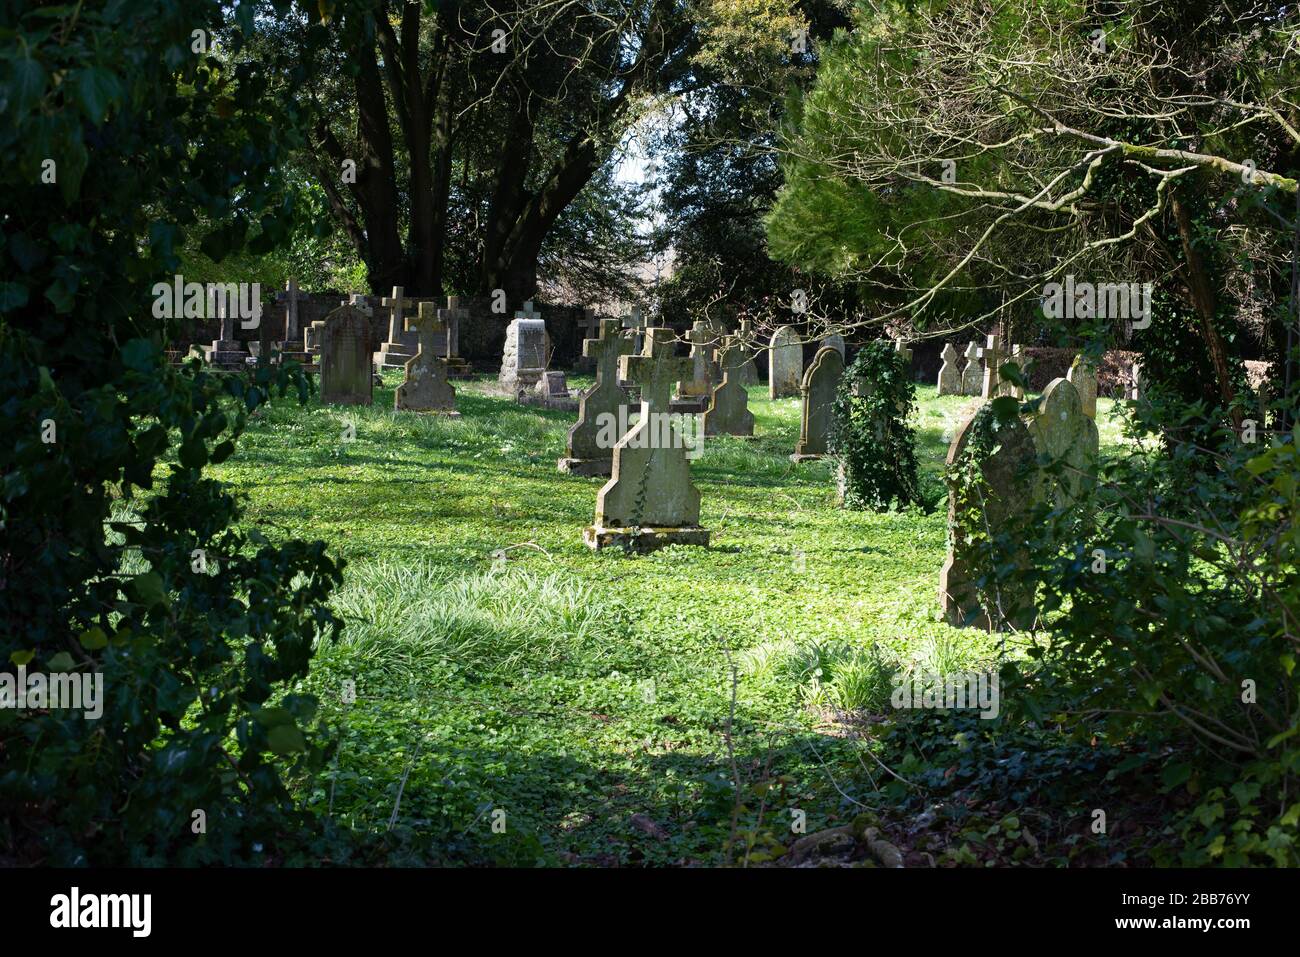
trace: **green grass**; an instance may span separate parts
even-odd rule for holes
[[[461,420],[392,412],[393,376],[369,408],[319,407],[280,400],[257,417],[235,456],[213,472],[248,497],[245,519],[271,534],[324,540],[350,563],[334,606],[349,624],[342,639],[321,648],[306,689],[317,694],[342,743],[335,769],[300,788],[303,800],[335,823],[361,832],[391,860],[593,864],[719,862],[730,830],[733,764],[746,783],[784,774],[782,803],[806,810],[809,829],[841,822],[856,810],[835,785],[862,760],[828,716],[839,709],[881,710],[897,668],[968,666],[993,654],[987,634],[952,630],[938,620],[936,591],[945,538],[943,511],[878,514],[838,510],[826,465],[788,462],[798,432],[798,400],[769,401],[762,386],[750,390],[757,440],[710,439],[692,467],[711,548],[673,547],[644,557],[592,552],[581,543],[602,480],[571,477],[554,468],[573,415],[519,406],[478,386],[457,383]],[[917,424],[921,467],[937,480],[947,442],[974,401],[921,389]],[[668,836],[653,836],[629,823],[634,814],[651,818]],[[383,839],[400,792],[394,841]],[[347,682],[355,683],[356,703],[341,700]],[[1105,420],[1102,400],[1103,442],[1119,435]],[[341,441],[347,424],[355,426],[356,441]]]

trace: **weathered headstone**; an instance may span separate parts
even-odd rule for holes
[[[1019,370],[1023,380],[1026,368],[1024,346],[1017,344],[1011,347],[1009,361],[1015,364]],[[1003,389],[1003,394],[1011,395],[1022,402],[1025,397],[1025,390],[1023,385],[1006,380],[1002,383]]]
[[[500,387],[509,394],[514,395],[532,390],[541,378],[547,367],[547,337],[544,323],[529,300],[516,315],[507,328],[503,358],[498,380]]]
[[[941,354],[942,362],[937,381],[937,395],[960,395],[962,379],[958,366],[959,356],[952,344],[948,343],[944,347]]]
[[[285,324],[283,338],[284,343],[296,343],[299,337],[299,304],[304,298],[300,292],[296,280],[291,278],[287,281],[285,290],[277,297],[285,303]]]
[[[1066,377],[1078,392],[1084,414],[1095,420],[1097,405],[1098,376],[1096,364],[1084,353],[1080,353],[1073,361]]]
[[[965,517],[973,509],[978,512],[978,528],[996,533],[1019,512],[1032,507],[1038,490],[1034,480],[1036,449],[1029,431],[1017,416],[1008,421],[998,420],[987,402],[965,422],[951,443],[946,460],[949,470],[948,553],[940,575],[939,598],[946,621],[957,628],[969,624],[986,629],[1001,630],[1009,623],[1022,628],[1032,624],[1033,612],[1031,598],[1014,586],[998,587],[992,608],[982,608],[974,583],[979,579],[978,552],[969,537],[958,526],[958,515]],[[990,450],[976,465],[978,474],[972,485],[963,487],[955,483],[953,465],[963,458],[979,430],[991,432],[976,445]],[[1022,564],[1028,559],[1017,555],[1016,562]]]
[[[619,319],[605,319],[600,322],[598,338],[584,340],[582,353],[596,364],[596,382],[579,400],[578,421],[570,428],[566,441],[566,456],[559,459],[557,465],[559,471],[579,475],[610,475],[612,470],[613,447],[626,431],[630,414],[625,393],[618,385],[619,358],[632,352],[632,339],[622,334],[622,325]]]
[[[834,417],[833,406],[837,387],[844,371],[844,360],[835,349],[822,347],[817,353],[813,361],[804,374],[801,389],[803,403],[800,436],[790,460],[797,462],[824,457],[827,451],[827,443]]]
[[[753,327],[751,320],[745,319],[740,322],[738,334],[738,351],[737,358],[740,363],[737,369],[733,371],[739,384],[746,386],[759,384],[760,379],[754,359],[755,352]]]
[[[986,345],[978,351],[984,365],[984,376],[980,396],[987,401],[996,398],[1002,394],[999,369],[1004,357],[1002,344],[998,335],[990,334],[987,338]]]
[[[691,377],[678,382],[678,395],[684,398],[703,398],[709,395],[715,381],[720,381],[720,376],[715,376],[715,365],[714,357],[717,334],[705,321],[696,321],[687,336],[690,342]]]
[[[962,372],[961,389],[961,394],[968,396],[978,396],[982,393],[984,375],[983,368],[980,358],[980,348],[977,343],[972,341],[968,345],[964,353],[967,363]]]
[[[368,405],[372,404],[373,388],[372,370],[368,348],[369,325],[365,315],[349,305],[342,305],[325,316],[321,347],[320,370],[320,396],[322,404],[345,405]]]
[[[220,321],[219,330],[219,337],[204,349],[206,361],[211,364],[220,368],[232,369],[243,367],[249,354],[242,343],[235,338],[235,320],[224,296],[215,297],[215,309]]]
[[[842,335],[836,334],[831,334],[822,340],[820,344],[820,348],[833,348],[840,353],[842,359],[846,357],[846,350],[845,341]]]
[[[1078,498],[1081,490],[1094,473],[1099,449],[1098,429],[1093,420],[1083,412],[1081,396],[1067,379],[1057,378],[1048,385],[1040,398],[1036,413],[1029,420],[1028,429],[1039,456],[1046,459],[1048,465],[1060,464],[1059,475],[1043,470],[1040,476],[1041,488],[1040,494],[1045,500],[1049,495],[1059,507]]]
[[[447,327],[440,353],[446,365],[448,377],[452,379],[464,379],[472,377],[472,369],[467,361],[459,354],[459,334],[461,321],[469,317],[469,310],[461,306],[459,296],[448,296],[445,309],[440,310],[440,314]]]
[[[719,358],[719,363],[723,370],[723,380],[713,391],[709,407],[704,414],[704,431],[706,436],[715,435],[752,436],[754,431],[754,416],[748,409],[748,393],[737,377],[740,368],[743,364],[737,357],[743,355],[737,336],[729,336],[725,341],[723,350]]]
[[[584,542],[594,549],[617,546],[645,552],[668,544],[708,545],[709,531],[700,527],[700,494],[692,483],[686,445],[679,428],[667,412],[674,383],[692,368],[691,360],[674,356],[674,333],[668,328],[649,328],[643,354],[620,357],[620,376],[641,386],[640,420],[619,440],[613,452],[612,478],[598,493],[594,524],[584,530]]]
[[[375,369],[403,368],[407,362],[415,356],[419,348],[419,337],[415,330],[407,328],[407,310],[416,303],[411,298],[405,296],[403,287],[397,286],[393,288],[391,296],[381,299],[380,305],[389,308],[389,320],[387,337],[373,357]]]
[[[769,365],[769,398],[776,399],[800,394],[803,373],[802,354],[802,346],[796,329],[792,326],[783,326],[774,331],[770,341],[768,361]]]
[[[321,350],[321,346],[325,325],[323,320],[313,321],[309,326],[304,328],[304,351],[314,357],[318,357]]]
[[[622,324],[624,329],[629,331],[633,344],[633,354],[640,354],[644,344],[644,334],[646,327],[646,321],[641,307],[635,306],[630,309],[629,313],[622,318]]]
[[[419,352],[405,364],[405,381],[399,385],[395,393],[394,404],[395,411],[432,411],[451,417],[460,417],[456,407],[455,390],[448,381],[445,363],[437,354],[436,343],[437,333],[446,331],[445,311],[437,308],[434,302],[420,302],[414,324],[419,337]]]

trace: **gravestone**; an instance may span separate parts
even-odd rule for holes
[[[318,357],[321,349],[325,325],[323,320],[313,321],[309,326],[304,328],[304,351],[314,357]]]
[[[707,408],[713,387],[722,378],[717,373],[717,366],[714,356],[714,345],[716,341],[716,334],[707,321],[696,321],[686,337],[690,343],[690,377],[678,382],[676,395],[670,405],[670,412],[696,414],[704,412]]]
[[[530,301],[517,313],[507,329],[502,363],[498,380],[500,387],[509,394],[515,396],[533,389],[546,371],[547,361],[547,337],[544,323]]]
[[[959,357],[957,351],[950,342],[944,346],[941,354],[942,364],[938,374],[937,395],[962,395],[962,377],[958,367]]]
[[[372,404],[373,386],[372,369],[368,347],[369,324],[363,313],[348,305],[343,305],[329,313],[324,320],[324,328],[321,341],[320,376],[320,396],[322,404],[343,405],[368,405]]]
[[[456,409],[456,392],[448,381],[445,363],[437,354],[435,342],[438,333],[446,331],[445,310],[439,310],[433,302],[420,302],[414,323],[419,339],[419,352],[405,364],[405,381],[398,386],[394,400],[394,411],[428,411],[459,418],[460,414]]]
[[[300,327],[299,318],[299,304],[304,298],[300,292],[296,280],[290,278],[286,283],[286,289],[276,297],[285,303],[285,324],[283,338],[284,343],[293,343],[298,340]]]
[[[674,356],[674,334],[670,328],[648,329],[642,355],[624,355],[619,358],[620,376],[641,386],[640,419],[614,447],[611,480],[598,492],[594,524],[584,530],[584,542],[594,549],[616,546],[643,552],[671,544],[708,545],[709,531],[700,527],[700,493],[692,484],[685,440],[668,407],[674,383],[692,368],[691,360]]]
[[[803,402],[800,437],[790,458],[795,463],[823,457],[827,451],[827,442],[834,417],[833,406],[837,387],[844,370],[844,360],[834,348],[820,348],[804,375],[801,388]]]
[[[1099,437],[1096,423],[1083,411],[1081,397],[1076,389],[1066,378],[1056,378],[1045,388],[1036,411],[1030,418],[1027,426],[1038,455],[1050,464],[1059,463],[1062,467],[1059,474],[1040,473],[1040,500],[1053,500],[1058,507],[1063,507],[1079,497],[1080,492],[1095,472],[1099,446]]]
[[[635,306],[630,309],[629,313],[622,318],[622,324],[624,329],[629,331],[633,346],[633,354],[640,354],[643,348],[646,323],[641,307]]]
[[[778,328],[772,335],[769,347],[769,398],[776,399],[800,394],[803,374],[802,355],[802,347],[799,336],[795,328],[789,325]]]
[[[1020,371],[1022,379],[1025,373],[1025,361],[1024,346],[1016,344],[1012,346],[1009,361],[1015,364]],[[1011,395],[1023,402],[1025,395],[1024,386],[1007,380],[1003,382],[1003,394]]]
[[[446,307],[438,311],[447,329],[435,341],[435,345],[439,350],[439,355],[443,358],[449,379],[467,379],[472,377],[472,369],[468,362],[459,354],[459,334],[461,321],[469,317],[469,310],[461,305],[458,296],[448,296]]]
[[[946,460],[949,470],[948,553],[940,575],[939,598],[945,620],[954,627],[971,626],[1001,631],[1009,622],[1020,629],[1032,625],[1033,611],[1031,597],[1011,586],[998,589],[999,601],[991,608],[982,608],[974,584],[981,575],[976,566],[979,557],[972,543],[957,529],[957,517],[974,507],[980,514],[980,526],[998,532],[1017,512],[1033,507],[1037,490],[1035,479],[1036,448],[1028,430],[1017,416],[1006,422],[999,422],[987,402],[965,422],[951,443]],[[953,466],[964,456],[978,429],[992,431],[989,454],[977,463],[978,478],[972,487],[963,488],[954,482]],[[1017,565],[1027,563],[1027,556],[1016,556]]]
[[[1132,361],[1127,391],[1127,398],[1133,401],[1140,400],[1143,396],[1143,381],[1140,363],[1136,361]]]
[[[219,328],[219,338],[203,349],[206,361],[210,364],[222,369],[233,369],[242,368],[249,355],[242,342],[235,338],[235,319],[230,314],[229,306],[224,297],[216,297],[215,310],[220,321]],[[213,304],[213,300],[210,296],[209,305]]]
[[[1083,413],[1095,421],[1097,404],[1098,377],[1097,366],[1085,353],[1080,353],[1073,361],[1067,374],[1067,379],[1075,388],[1079,395]]]
[[[968,396],[978,396],[982,393],[984,375],[983,368],[980,358],[980,348],[977,343],[972,341],[968,345],[964,353],[967,363],[962,373],[961,388],[961,394]]]
[[[735,371],[737,380],[743,386],[759,384],[759,375],[754,358],[755,352],[753,327],[751,320],[745,319],[740,322],[738,334],[738,349],[737,358],[740,363]]]
[[[713,390],[709,407],[704,414],[704,432],[706,436],[714,435],[753,436],[755,418],[748,409],[748,393],[736,375],[743,364],[738,358],[744,354],[736,336],[728,336],[718,362],[723,370],[723,381]]]
[[[833,348],[840,353],[842,360],[846,355],[845,339],[839,334],[831,334],[821,341],[820,348]]]
[[[403,287],[397,286],[393,288],[391,297],[383,298],[379,304],[390,309],[390,317],[387,337],[373,357],[374,364],[377,369],[403,368],[410,359],[414,358],[419,348],[419,337],[416,331],[407,329],[406,310],[414,304],[412,299],[405,297]]]
[[[987,336],[986,346],[979,349],[979,355],[984,365],[984,374],[980,396],[987,401],[996,398],[1002,394],[999,369],[1004,357],[1001,340],[996,334],[991,334]]]
[[[618,384],[619,358],[632,352],[633,341],[623,334],[622,323],[617,319],[600,320],[598,338],[583,340],[583,355],[595,363],[597,381],[579,400],[578,420],[569,430],[566,441],[566,455],[557,461],[558,471],[578,475],[611,475],[613,459],[613,447],[626,431],[624,427],[630,416],[626,395]]]

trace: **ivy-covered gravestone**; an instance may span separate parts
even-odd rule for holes
[[[839,382],[834,403],[830,451],[836,456],[840,502],[848,507],[884,510],[894,505],[903,506],[920,501],[915,448],[915,433],[907,421],[915,407],[915,388],[910,369],[910,350],[898,349],[883,339],[865,344]]]
[[[1000,631],[1012,626],[1020,630],[1031,626],[1034,618],[1033,595],[1004,573],[1000,582],[998,572],[1025,568],[1029,559],[1023,548],[1008,544],[1006,537],[1014,539],[1016,522],[1037,504],[1039,492],[1036,464],[1037,452],[1031,433],[1016,414],[1000,418],[993,403],[985,403],[961,427],[949,448],[945,478],[949,487],[948,554],[940,576],[939,596],[945,620],[954,627],[971,626]]]
[[[1078,499],[1084,487],[1095,473],[1099,444],[1098,430],[1093,420],[1084,411],[1080,395],[1072,383],[1061,377],[1048,384],[1038,403],[1037,410],[1029,419],[1028,428],[1043,466],[1040,474],[1041,494],[1063,507]]]

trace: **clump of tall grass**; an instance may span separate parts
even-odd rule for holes
[[[521,570],[490,571],[466,576],[426,563],[373,562],[348,566],[344,584],[331,603],[347,624],[340,638],[322,641],[316,650],[319,665],[363,669],[378,668],[409,676],[457,672],[472,677],[509,675],[541,670],[580,658],[587,663],[603,654],[615,621],[595,600],[589,587],[556,574],[541,575]]]

